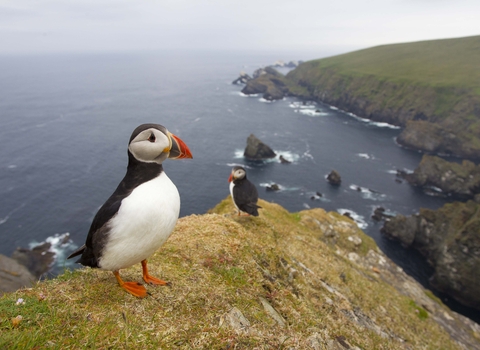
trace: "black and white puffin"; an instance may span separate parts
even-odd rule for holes
[[[126,174],[115,191],[99,210],[93,220],[85,244],[70,255],[67,259],[81,255],[77,263],[95,268],[112,271],[121,287],[137,297],[145,297],[147,293],[144,286],[136,282],[124,282],[119,275],[120,270],[141,262],[144,282],[154,285],[165,285],[169,283],[149,275],[147,267],[147,259],[164,244],[173,230],[179,215],[180,207],[180,197],[176,187],[163,170],[162,162],[168,158],[173,159],[193,158],[186,144],[179,138],[168,131],[164,126],[156,124],[142,124],[134,130],[130,138],[128,148],[128,165]]]
[[[250,182],[247,178],[246,171],[243,167],[239,166],[235,166],[232,170],[229,178],[230,186],[230,193],[232,197],[234,205],[238,211],[238,215],[241,215],[241,211],[248,215],[259,216],[258,208],[262,208],[257,205],[258,197],[258,193],[256,188],[254,184]]]

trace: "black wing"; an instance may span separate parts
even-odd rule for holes
[[[108,237],[109,231],[108,223],[117,213],[121,205],[122,200],[128,196],[137,186],[158,176],[163,170],[162,164],[152,163],[144,163],[138,162],[129,152],[129,163],[126,174],[115,191],[99,210],[95,216],[90,227],[88,235],[85,244],[70,255],[67,259],[83,254],[76,262],[85,266],[98,267],[98,259],[101,255],[101,251],[105,244]]]
[[[245,179],[235,182],[233,189],[233,195],[235,203],[240,210],[254,216],[259,216],[257,208],[262,208],[256,204],[258,200],[258,193],[256,188],[254,184],[247,179]]]

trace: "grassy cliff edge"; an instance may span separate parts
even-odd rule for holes
[[[226,198],[207,214],[189,216],[180,219],[171,238],[149,261],[150,273],[173,283],[171,287],[147,287],[149,294],[145,299],[137,299],[119,288],[112,273],[91,269],[68,271],[54,279],[37,283],[34,287],[7,294],[0,298],[0,348],[18,349],[45,348],[157,348],[260,349],[283,348],[308,349],[447,349],[480,348],[480,327],[473,322],[449,310],[429,292],[425,290],[380,252],[372,239],[367,236],[348,218],[319,209],[290,213],[279,205],[259,200],[262,208],[259,218],[234,216],[231,198]],[[123,270],[125,280],[141,281],[139,266]]]

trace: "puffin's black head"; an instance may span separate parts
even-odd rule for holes
[[[135,129],[132,134],[130,139],[128,148],[129,154],[133,156],[138,161],[146,163],[152,163],[161,164],[166,158],[175,159],[192,158],[192,155],[187,145],[178,137],[168,131],[164,126],[157,124],[142,124]]]
[[[243,167],[239,166],[236,166],[232,168],[232,171],[229,178],[229,182],[233,182],[231,181],[246,179],[246,171]]]

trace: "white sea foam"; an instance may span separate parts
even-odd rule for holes
[[[435,186],[427,186],[423,188],[423,192],[427,195],[432,196],[442,196],[442,197],[446,195],[441,188],[439,188]]]
[[[294,112],[313,117],[324,116],[328,115],[328,113],[324,111],[323,111],[313,102],[309,102],[306,104],[302,102],[291,102],[289,105],[290,108],[294,108]]]
[[[293,163],[297,162],[300,158],[300,155],[293,153],[289,151],[274,150],[275,154],[276,152],[276,157],[268,159],[263,160],[261,161],[265,163],[274,162],[280,162],[280,156]],[[244,150],[240,149],[236,149],[234,154],[234,158],[237,159],[243,159],[244,157]]]
[[[373,155],[370,155],[366,153],[359,153],[357,154],[360,158],[369,159],[375,159]]]
[[[265,99],[265,98],[262,97],[258,99],[260,102],[267,103],[271,103],[275,101]]]
[[[289,107],[296,109],[313,109],[317,108],[317,104],[313,102],[309,102],[305,103],[297,101],[296,101],[289,103]]]
[[[251,169],[253,168],[249,166],[244,164],[238,163],[227,163],[226,165],[230,167],[239,166],[240,166],[247,169]]]
[[[295,112],[305,115],[313,117],[323,116],[327,116],[329,114],[325,112],[322,112],[318,109],[297,109],[299,110],[295,110]]]
[[[397,126],[384,122],[377,122],[369,121],[369,124],[372,125],[383,128],[397,129],[401,129],[399,128],[401,127]]]
[[[359,228],[364,230],[365,229],[369,226],[368,225],[365,220],[364,216],[360,215],[353,211],[349,209],[345,209],[341,208],[336,210],[342,215],[345,215],[343,214],[348,213],[351,218],[352,218]]]
[[[325,195],[320,196],[316,193],[318,192],[307,192],[306,195],[312,200],[318,200],[324,202],[330,202],[332,201],[324,196]]]
[[[330,106],[329,105],[330,109],[334,110],[338,110],[338,108],[334,106]]]
[[[352,184],[348,187],[352,190],[359,192],[365,200],[366,199],[380,201],[386,199],[386,195],[371,189],[363,187],[353,184]]]
[[[17,165],[15,165],[11,164],[13,165],[8,165],[8,169],[12,169],[17,168]]]
[[[5,217],[0,219],[0,225],[3,224],[8,221],[8,220],[12,214],[24,207],[25,207],[26,203],[22,203],[21,205],[15,208],[8,213]]]
[[[233,92],[233,94],[236,94],[242,97],[257,97],[260,95],[258,94],[245,94],[240,91],[236,92]]]
[[[397,215],[398,214],[397,212],[386,209],[385,210],[384,212],[383,210],[383,214],[388,216],[392,216],[392,217]],[[373,215],[375,211],[378,207],[377,205],[372,205],[371,207],[370,205],[372,215]]]
[[[0,219],[0,225],[6,223],[8,220],[10,216],[11,215],[8,215],[4,217],[5,218]]]
[[[283,191],[296,191],[300,189],[297,187],[287,187],[283,185],[273,182],[269,182],[267,183],[260,183],[259,186],[262,187],[266,188],[271,186],[275,184],[279,187],[279,190],[278,190],[274,192]]]
[[[68,253],[70,253],[78,247],[70,238],[69,232],[61,234],[56,234],[52,236],[46,238],[45,241],[38,243],[40,242],[33,241],[29,244],[29,248],[32,249],[37,246],[45,243],[49,243],[52,245],[48,250],[54,254],[54,265],[62,266],[66,263],[65,259]]]

